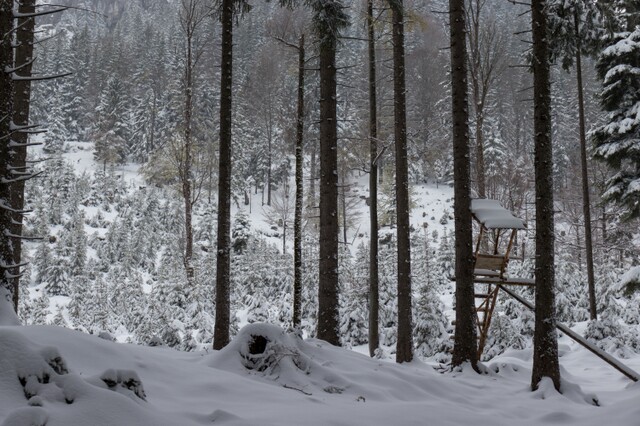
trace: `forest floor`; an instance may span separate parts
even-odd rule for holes
[[[333,347],[314,339],[303,340],[274,326],[254,324],[243,328],[229,346],[221,351],[183,352],[164,347],[151,347],[118,343],[56,326],[0,326],[0,424],[4,426],[35,425],[39,426],[134,425],[138,426],[243,425],[596,425],[636,425],[640,414],[640,385],[632,383],[584,349],[561,338],[562,394],[555,392],[550,382],[544,382],[536,392],[530,391],[531,350],[509,351],[483,365],[484,374],[477,374],[468,367],[460,372],[440,372],[431,365],[418,361],[403,365],[371,358],[350,350]],[[262,354],[252,355],[248,349],[255,335],[265,336],[269,342]],[[640,370],[640,356],[626,361],[633,369]]]

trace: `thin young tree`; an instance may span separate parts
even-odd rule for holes
[[[472,230],[470,203],[469,124],[467,72],[467,56],[465,34],[465,15],[464,0],[449,0],[451,71],[451,84],[453,133],[454,180],[455,246],[456,300],[456,319],[454,347],[452,361],[452,368],[459,367],[468,362],[476,371],[478,360],[476,338],[474,286],[473,277]]]
[[[193,239],[192,212],[194,203],[193,188],[193,106],[195,79],[194,71],[203,52],[202,46],[199,45],[198,34],[200,28],[204,23],[208,15],[205,0],[182,0],[179,18],[182,31],[185,38],[184,78],[184,98],[182,132],[182,144],[178,161],[180,166],[178,171],[182,186],[182,193],[184,201],[185,217],[185,244],[184,263],[188,285],[192,287],[194,276],[194,270],[192,262],[193,254]]]
[[[369,258],[369,314],[368,343],[370,356],[373,357],[379,346],[379,281],[378,258],[378,201],[377,192],[378,168],[377,163],[378,151],[377,143],[378,135],[377,128],[378,124],[377,111],[376,55],[375,32],[373,9],[374,0],[367,0],[368,62],[369,106],[369,135],[370,157],[369,184],[370,243]]]
[[[486,4],[486,0],[471,0],[468,4],[466,15],[467,33],[467,39],[469,47],[469,53],[468,57],[475,122],[475,152],[476,156],[475,169],[475,175],[478,194],[479,198],[486,198],[486,193],[484,127],[486,115],[487,97],[494,85],[496,80],[505,69],[505,62],[506,44],[495,21],[484,18],[483,9]]]
[[[536,209],[535,310],[534,350],[531,386],[533,391],[537,389],[543,377],[551,378],[556,389],[561,389],[556,328],[554,282],[555,278],[554,255],[554,238],[553,154],[551,136],[552,127],[551,118],[550,65],[550,52],[548,44],[548,24],[544,0],[532,0],[531,6],[532,18],[532,60],[534,100],[534,154]]]
[[[597,306],[596,299],[591,216],[590,185],[589,180],[584,91],[582,61],[583,54],[594,56],[600,50],[602,42],[606,34],[605,24],[607,12],[606,7],[599,2],[587,0],[558,1],[554,0],[549,2],[550,38],[550,46],[552,59],[560,58],[562,67],[567,70],[575,64],[578,100],[579,129],[582,195],[582,208],[583,216],[590,316],[592,320],[597,319]]]
[[[301,325],[302,317],[302,237],[304,191],[304,137],[305,115],[305,73],[306,59],[305,36],[304,31],[300,31],[297,44],[287,41],[284,35],[274,37],[284,45],[295,50],[298,55],[298,74],[296,116],[295,151],[295,195],[294,218],[294,275],[293,298],[293,311],[292,326],[298,329]]]
[[[396,358],[397,363],[411,362],[413,358],[412,323],[411,264],[410,239],[410,201],[408,175],[407,144],[405,63],[404,40],[404,6],[402,0],[388,0],[392,13],[393,74],[394,86],[394,128],[396,163],[396,188],[397,239],[398,301],[398,336]]]

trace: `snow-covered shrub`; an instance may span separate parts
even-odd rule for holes
[[[505,315],[494,315],[490,324],[489,332],[482,357],[482,361],[487,361],[504,352],[509,348],[516,349],[523,349],[527,346],[524,338],[521,334],[513,320]]]

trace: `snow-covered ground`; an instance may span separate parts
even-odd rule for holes
[[[509,351],[485,365],[486,373],[480,375],[467,368],[461,372],[438,372],[431,366],[418,361],[403,365],[369,358],[353,351],[334,347],[317,340],[304,340],[270,325],[255,324],[244,327],[227,348],[220,351],[182,352],[163,347],[149,347],[116,343],[94,336],[54,326],[0,326],[0,426],[76,426],[125,425],[129,426],[252,425],[506,425],[638,425],[640,385],[632,383],[582,348],[562,339],[563,394],[556,393],[550,382],[544,382],[536,393],[529,390],[531,350]],[[266,347],[250,350],[257,335],[267,337]],[[640,357],[628,360],[630,366],[640,370]],[[8,323],[5,304],[4,324]]]

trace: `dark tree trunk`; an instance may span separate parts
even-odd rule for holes
[[[6,72],[14,67],[13,57],[12,40],[13,17],[12,12],[13,0],[0,0],[0,142],[0,178],[9,182],[15,179],[11,172],[11,168],[16,164],[16,151],[10,147],[11,133],[10,125],[13,108],[13,88],[11,72]],[[0,286],[7,288],[13,295],[14,287],[14,282],[11,276],[15,274],[14,261],[14,250],[16,239],[6,236],[5,233],[11,233],[14,228],[12,219],[14,217],[11,192],[14,186],[5,183],[0,185],[0,231],[3,235],[0,239]]]
[[[478,198],[486,198],[485,169],[484,150],[483,127],[484,118],[483,115],[483,107],[477,106],[476,109],[476,127],[475,131],[476,141],[476,176],[478,191]]]
[[[221,73],[220,124],[219,169],[218,200],[217,251],[216,297],[216,310],[213,349],[223,349],[230,341],[230,244],[231,171],[232,113],[232,60],[233,38],[233,0],[222,0],[221,20],[222,28]]]
[[[268,121],[267,136],[267,142],[268,142],[267,146],[268,150],[267,161],[267,180],[266,184],[267,188],[267,205],[271,207],[272,197],[272,139],[271,124],[271,120],[269,117]]]
[[[298,84],[296,142],[295,152],[296,164],[295,178],[296,190],[294,226],[294,268],[293,325],[295,328],[299,328],[301,324],[302,300],[302,221],[304,194],[303,195],[304,179],[303,173],[304,153],[303,149],[304,127],[304,100],[305,78],[304,74],[305,68],[305,38],[303,33],[300,37],[298,49]]]
[[[470,200],[469,128],[467,72],[467,57],[465,35],[465,21],[464,0],[449,0],[451,63],[453,138],[454,170],[454,192],[456,280],[456,323],[452,367],[457,367],[467,362],[476,370],[478,359],[476,339],[475,308],[473,272],[472,235]]]
[[[341,186],[340,194],[340,198],[342,210],[342,224],[343,242],[346,248],[347,242],[348,232],[347,209],[346,194],[347,188],[346,179],[347,172],[346,167],[342,167],[342,170],[340,174]]]
[[[338,211],[338,201],[337,146],[336,57],[337,35],[335,32],[330,34],[324,34],[319,44],[320,84],[320,197],[319,264],[319,283],[317,337],[334,345],[339,345],[338,329],[339,325],[338,316],[339,297],[338,278],[338,236],[339,232]],[[330,21],[337,5],[332,1],[328,1],[324,7],[327,21]]]
[[[377,156],[377,111],[375,37],[375,31],[373,13],[373,0],[368,0],[367,19],[368,28],[369,78],[369,120],[370,154],[369,192],[370,234],[369,271],[369,325],[368,334],[370,356],[374,356],[376,351],[379,347],[379,283],[378,260],[378,244],[377,181],[378,177]]]
[[[16,66],[22,66],[16,73],[19,77],[30,77],[32,73],[33,47],[33,42],[35,23],[35,17],[19,18],[16,33],[17,45],[15,59]],[[29,126],[31,88],[31,82],[27,79],[14,81],[13,122],[19,126]],[[19,172],[28,173],[26,164],[28,137],[28,132],[24,131],[13,134],[15,155],[14,166]],[[18,180],[11,185],[11,206],[17,210],[24,210],[24,196],[25,180]],[[22,0],[19,5],[19,14],[32,14],[36,13],[35,0]],[[13,282],[13,295],[14,309],[18,311],[20,275],[18,271],[14,271],[15,278]],[[12,230],[13,235],[22,235],[23,223],[23,216],[20,212],[13,215],[14,228]],[[14,242],[14,264],[20,264],[22,256],[22,242],[17,238]]]
[[[404,10],[402,0],[391,0],[390,5],[392,10],[393,32],[394,102],[396,170],[396,194],[398,267],[398,336],[396,358],[397,363],[410,362],[413,358],[412,323],[412,313],[410,231],[410,208],[408,174],[406,123],[405,63],[404,52]]]
[[[184,126],[183,130],[184,140],[184,144],[182,168],[181,172],[182,188],[185,212],[185,245],[184,264],[188,282],[191,287],[193,282],[194,272],[192,263],[193,251],[192,204],[192,183],[191,179],[192,157],[192,126],[193,104],[193,42],[197,17],[194,14],[195,11],[191,4],[182,11],[183,15],[181,16],[183,31],[185,31],[187,52],[186,52],[185,75]]]
[[[583,207],[586,260],[588,283],[588,288],[590,311],[590,319],[593,320],[597,319],[597,306],[596,301],[592,235],[590,200],[587,157],[586,130],[585,118],[584,95],[582,72],[581,45],[579,34],[579,17],[577,11],[574,14],[574,28],[576,35],[576,68],[578,91],[579,125],[580,137],[582,183]]]
[[[532,19],[533,53],[532,62],[534,81],[534,124],[535,142],[534,155],[536,202],[536,248],[535,279],[536,283],[534,349],[531,387],[535,391],[543,377],[551,378],[556,389],[560,390],[560,377],[556,328],[554,282],[554,212],[553,181],[553,161],[551,137],[551,106],[549,68],[549,51],[547,39],[547,20],[544,0],[532,0]]]

